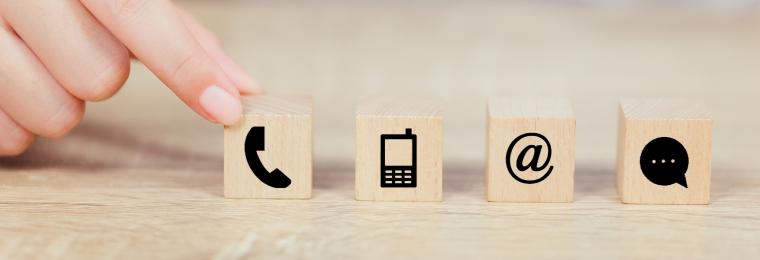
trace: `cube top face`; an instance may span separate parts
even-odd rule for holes
[[[486,179],[486,195],[488,201],[509,202],[572,202],[574,198],[575,148],[575,121],[569,100],[563,99],[514,99],[496,98],[489,101],[488,112]]]
[[[620,110],[617,169],[617,184],[621,199],[625,203],[660,204],[708,204],[710,197],[711,167],[712,121],[705,107],[701,102],[682,100],[631,100],[621,103]]]
[[[303,96],[258,96],[243,99],[244,116],[237,124],[225,127],[224,132],[225,153],[224,166],[224,195],[228,198],[267,198],[290,199],[306,199],[311,197],[312,187],[312,130],[311,99]]]
[[[489,99],[488,108],[489,118],[502,118],[506,119],[525,118],[574,118],[572,106],[569,100],[562,98],[510,98],[496,97]]]
[[[442,118],[435,102],[424,99],[401,98],[394,100],[387,98],[381,98],[364,102],[357,111],[356,128],[356,161],[355,194],[357,200],[392,201],[442,201]]]
[[[242,97],[243,113],[246,116],[311,116],[312,112],[313,102],[311,97],[299,95],[275,96],[270,96],[259,95],[255,96],[250,96]]]
[[[437,100],[429,98],[399,97],[379,97],[365,100],[357,107],[357,116],[360,117],[364,116],[371,117],[441,117],[441,108],[440,104]]]
[[[626,99],[621,101],[620,108],[625,118],[633,120],[711,120],[711,116],[705,104],[701,101],[685,99],[664,99]]]

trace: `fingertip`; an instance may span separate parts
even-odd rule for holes
[[[214,122],[226,125],[231,125],[236,123],[240,118],[242,114],[242,106],[239,97],[234,96],[227,91],[217,86],[209,86],[204,90],[200,96],[199,102],[208,119]]]

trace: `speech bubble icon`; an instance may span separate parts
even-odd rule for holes
[[[688,189],[688,186],[685,175],[688,169],[689,161],[688,154],[685,148],[681,143],[674,139],[669,137],[660,137],[651,141],[643,148],[640,158],[640,166],[643,174],[652,183],[663,186],[668,186],[676,183]]]

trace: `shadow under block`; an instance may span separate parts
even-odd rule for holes
[[[700,102],[674,99],[647,99],[643,100],[625,100],[621,102],[618,134],[617,179],[618,192],[623,203],[658,204],[709,204],[710,195],[712,120],[704,105]]]
[[[357,111],[356,126],[356,137],[355,198],[359,200],[382,201],[442,201],[442,118],[439,104],[432,100],[417,98],[394,98],[386,97],[368,100],[360,104]]]
[[[313,140],[312,123],[312,101],[310,97],[302,96],[256,96],[243,98],[243,117],[237,124],[224,127],[224,196],[228,198],[268,198],[291,199],[307,199],[311,197],[312,189],[312,144]],[[281,179],[277,176],[277,170],[283,173],[290,182],[285,188]],[[255,174],[253,169],[258,169],[261,179]],[[249,133],[254,128],[258,128],[258,132]]]
[[[572,202],[574,193],[576,123],[570,102],[565,99],[542,98],[532,99],[491,98],[487,108],[488,118],[487,134],[486,191],[487,201],[506,202]]]

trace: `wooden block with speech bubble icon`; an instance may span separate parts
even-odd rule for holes
[[[575,132],[576,122],[569,100],[556,98],[490,98],[487,108],[488,118],[487,136],[486,195],[488,201],[503,202],[572,202],[574,198],[575,149]]]
[[[361,102],[357,110],[356,121],[356,136],[355,199],[360,200],[383,201],[442,201],[442,117],[440,113],[440,106],[437,101],[423,98],[395,97],[378,97]]]
[[[680,99],[632,99],[622,101],[619,110],[617,169],[617,185],[619,195],[623,203],[650,204],[710,204],[712,120],[705,105],[699,101]]]
[[[308,199],[312,195],[312,98],[305,96],[252,96],[243,98],[243,116],[237,124],[224,127],[224,196],[228,198],[266,198],[289,199]]]

